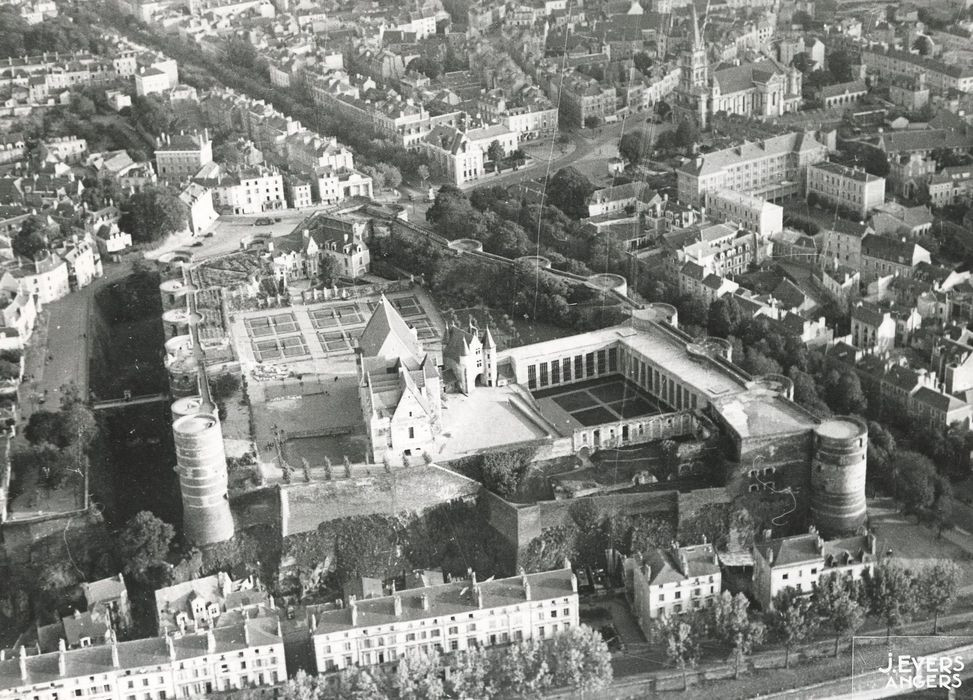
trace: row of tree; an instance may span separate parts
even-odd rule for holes
[[[678,616],[663,616],[654,623],[653,633],[664,646],[668,659],[681,670],[686,685],[689,668],[694,668],[701,658],[703,641],[710,639],[721,642],[730,649],[737,675],[754,646],[767,640],[779,644],[785,651],[784,665],[789,668],[791,652],[803,644],[813,640],[818,631],[828,631],[834,635],[834,654],[837,658],[841,637],[856,633],[869,614],[886,626],[887,635],[919,615],[934,617],[934,634],[938,634],[940,617],[951,609],[958,595],[959,568],[950,561],[940,561],[914,572],[886,557],[860,580],[850,580],[837,573],[822,578],[810,595],[801,595],[792,588],[783,589],[774,599],[773,608],[760,619],[750,615],[748,601],[742,593],[734,596],[725,590],[709,609]]]
[[[459,698],[463,700],[485,700],[496,697],[541,698],[549,689],[568,688],[583,692],[597,691],[608,686],[613,678],[610,653],[601,635],[584,624],[558,632],[550,641],[528,640],[497,649],[474,648],[445,656],[437,652],[427,654],[416,650],[403,656],[393,665],[382,667],[356,667],[331,676],[313,676],[300,672],[284,686],[279,696],[283,700],[325,700],[353,698],[364,700],[439,700],[443,698]]]

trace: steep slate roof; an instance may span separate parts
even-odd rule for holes
[[[359,347],[364,357],[404,357],[414,359],[424,355],[411,329],[398,312],[383,294],[378,305],[372,314],[359,340]]]
[[[818,536],[814,534],[805,534],[794,536],[774,539],[767,542],[757,544],[756,548],[765,559],[772,560],[772,566],[787,566],[802,563],[810,563],[821,559],[823,555],[818,548]]]

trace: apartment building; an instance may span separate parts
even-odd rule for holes
[[[861,241],[861,268],[862,280],[867,283],[879,277],[894,275],[911,277],[915,266],[920,262],[931,263],[929,251],[914,242],[901,239],[887,237],[876,234],[868,234]]]
[[[927,206],[906,206],[897,202],[886,202],[876,207],[871,217],[871,223],[876,232],[882,235],[913,238],[927,234],[931,231],[934,220],[932,213]]]
[[[850,580],[860,580],[865,572],[872,572],[877,561],[876,540],[874,534],[830,540],[824,540],[813,527],[808,534],[766,540],[754,546],[753,588],[755,596],[765,611],[773,610],[773,601],[777,594],[786,589],[791,589],[799,595],[809,595],[817,584],[825,577],[836,576]]]
[[[215,180],[207,179],[201,183],[212,188],[214,206],[221,211],[234,214],[255,214],[265,211],[282,209],[286,207],[283,177],[279,171],[264,169],[247,169],[234,173],[222,174]]]
[[[577,580],[566,561],[563,569],[479,582],[473,573],[470,579],[400,591],[393,595],[350,601],[345,607],[311,613],[310,626],[316,669],[320,673],[361,665],[388,663],[414,651],[449,652],[533,639],[543,639],[579,624]]]
[[[821,227],[821,261],[829,267],[838,266],[854,269],[860,269],[861,263],[862,240],[867,235],[874,234],[874,230],[868,225],[835,216],[831,224]]]
[[[23,646],[15,658],[0,659],[0,700],[64,700],[77,697],[92,700],[156,700],[209,696],[213,693],[256,686],[273,686],[286,680],[283,639],[276,617],[267,616],[200,633],[116,642],[113,635],[109,643],[69,650],[64,645],[56,652],[29,656]]]
[[[203,166],[213,160],[212,145],[207,129],[202,132],[182,133],[176,135],[162,134],[157,140],[155,151],[156,170],[161,178],[172,180],[177,180],[194,176]]]
[[[180,191],[179,198],[187,210],[187,225],[190,232],[195,236],[201,235],[215,222],[219,215],[215,210],[213,192],[212,188],[196,182],[190,182]]]
[[[883,351],[896,347],[896,323],[889,311],[867,302],[859,301],[851,307],[850,314],[851,324],[850,328],[852,344],[859,348]]]
[[[878,46],[862,48],[861,60],[867,67],[869,72],[885,80],[891,80],[899,77],[913,79],[924,73],[926,77],[926,83],[933,92],[944,94],[950,91],[973,92],[973,68],[959,64],[953,64],[937,59],[896,49],[884,49]]]
[[[468,139],[465,133],[452,127],[444,126],[437,126],[423,139],[421,144],[424,151],[441,170],[444,176],[453,184],[457,186],[476,180],[483,174],[484,162],[484,152]]]
[[[725,189],[706,192],[706,213],[719,222],[733,222],[757,234],[760,238],[765,239],[783,230],[783,208],[757,196]]]
[[[49,251],[42,251],[32,260],[17,258],[13,266],[8,266],[0,279],[0,288],[13,294],[21,289],[34,296],[38,307],[66,296],[70,291],[68,265],[56,254]]]
[[[697,239],[681,247],[676,253],[676,260],[681,263],[688,261],[695,263],[707,271],[723,277],[744,272],[750,265],[763,259],[766,253],[768,244],[761,243],[754,232],[728,224],[716,224],[700,228]]]
[[[644,555],[640,553],[623,561],[625,585],[638,621],[644,632],[649,635],[652,620],[660,617],[701,610],[712,605],[722,591],[721,571],[713,545],[709,543],[685,546],[674,543],[671,547],[654,549]]]
[[[870,210],[882,204],[885,198],[885,179],[868,173],[861,169],[848,167],[835,163],[824,162],[809,165],[807,169],[807,194],[810,199],[812,195],[830,206],[844,209],[864,219]]]
[[[757,196],[770,201],[796,195],[804,197],[807,166],[825,161],[829,148],[817,140],[812,132],[794,132],[760,141],[699,155],[677,169],[678,194],[680,201],[696,206],[703,205],[707,192],[725,189]]]

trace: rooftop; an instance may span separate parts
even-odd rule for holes
[[[540,601],[576,596],[576,581],[570,568],[556,570],[477,583],[465,580],[444,584],[404,590],[394,595],[357,601],[345,608],[321,612],[317,617],[317,624],[312,633],[318,635],[337,633],[352,629],[394,624],[398,622],[469,613],[474,610],[497,608],[524,603],[528,599],[524,590],[529,587],[529,600]],[[397,600],[401,607],[397,613]]]

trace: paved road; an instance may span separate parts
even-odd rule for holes
[[[107,285],[127,275],[131,269],[131,261],[126,261],[105,265],[104,275],[85,288],[71,293],[67,296],[44,307],[43,318],[28,344],[25,373],[29,380],[21,386],[19,400],[21,416],[26,421],[32,412],[39,408],[58,409],[61,398],[61,388],[70,384],[76,385],[83,398],[88,396],[90,343],[94,339],[88,337],[88,324],[96,293]]]

